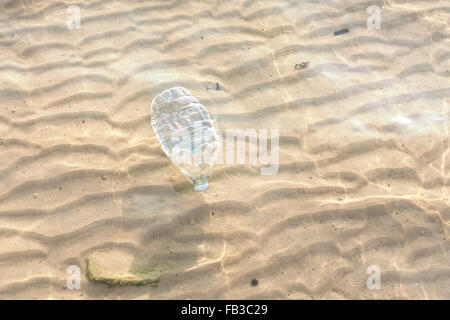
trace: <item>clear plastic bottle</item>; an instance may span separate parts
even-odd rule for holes
[[[176,87],[164,91],[156,96],[153,100],[151,106],[151,123],[156,136],[164,151],[185,176],[186,176],[193,182],[195,191],[202,191],[208,189],[209,185],[208,181],[217,158],[220,146],[220,140],[211,118],[205,107],[187,90],[181,87]]]

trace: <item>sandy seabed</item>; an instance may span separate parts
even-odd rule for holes
[[[446,1],[329,1],[211,1],[80,1],[81,29],[67,27],[69,1],[1,0],[0,13],[0,298],[25,299],[199,299],[246,298],[265,299],[450,299],[450,195],[449,158],[450,44],[449,40],[450,2]],[[216,164],[209,191],[198,193],[163,153],[150,124],[150,103],[158,92],[174,86],[185,86],[207,107],[219,130],[279,128],[279,170],[276,175],[260,176],[259,166]],[[381,9],[381,30],[367,28],[367,8],[374,4]],[[81,289],[70,291],[68,266],[80,266]],[[370,267],[380,271],[380,289],[367,288]],[[346,28],[350,31],[335,37],[334,32]],[[121,284],[111,287],[102,282]]]

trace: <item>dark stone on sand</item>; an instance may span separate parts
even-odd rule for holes
[[[310,61],[306,61],[304,62],[300,62],[302,63],[295,64],[295,70],[300,70],[306,68],[310,63]]]
[[[252,279],[251,281],[251,285],[254,287],[256,287],[259,283],[260,282],[256,279]]]
[[[334,32],[334,36],[336,36],[344,34],[349,32],[349,29],[345,28]]]

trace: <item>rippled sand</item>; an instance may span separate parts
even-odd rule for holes
[[[450,7],[448,1],[205,1],[81,1],[81,29],[68,30],[66,4],[60,1],[2,0],[0,10],[0,251],[0,298],[128,299],[201,298],[371,299],[373,298],[450,299],[450,253],[449,134],[450,68],[449,33]],[[186,86],[208,109],[220,129],[280,128],[280,166],[277,175],[261,176],[257,165],[216,165],[208,192],[197,193],[163,153],[150,126],[150,102],[157,93],[172,86]],[[381,30],[367,29],[367,6],[381,6]],[[81,267],[81,290],[66,288],[69,265]],[[367,289],[370,265],[380,269],[380,289]],[[124,286],[109,287],[103,283],[117,277]],[[137,275],[148,280],[142,287],[129,280]],[[347,27],[350,33],[334,36],[333,32]],[[89,260],[97,269],[86,270]]]

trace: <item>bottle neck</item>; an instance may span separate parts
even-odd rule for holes
[[[194,190],[197,191],[203,191],[208,189],[209,187],[208,178],[210,177],[202,177],[194,179],[193,180],[194,186]]]

